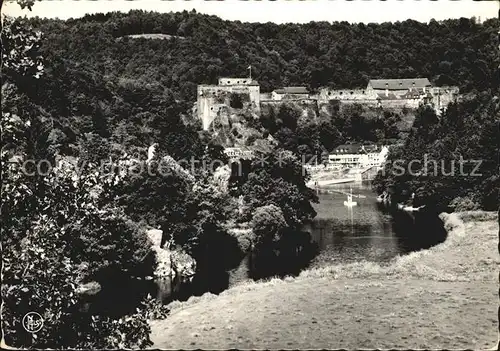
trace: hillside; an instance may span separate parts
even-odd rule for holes
[[[276,279],[263,283],[250,282],[230,289],[217,296],[208,294],[182,303],[171,303],[172,313],[165,321],[151,321],[154,347],[187,349],[206,348],[227,349],[231,348],[250,349],[303,348],[363,348],[482,349],[491,348],[496,345],[498,336],[497,312],[498,304],[497,269],[499,261],[497,248],[498,224],[496,213],[462,213],[464,222],[455,214],[444,216],[445,225],[450,232],[445,242],[430,249],[398,258],[388,267],[381,267],[375,264],[362,263],[305,271],[297,278]]]
[[[62,145],[62,153],[77,154],[88,133],[98,134],[110,144],[105,149],[118,153],[123,149],[142,150],[155,142],[163,142],[166,149],[175,150],[174,158],[190,156],[198,149],[197,133],[200,129],[199,122],[191,118],[197,84],[214,84],[220,76],[246,76],[248,66],[252,65],[252,76],[260,83],[262,93],[284,86],[304,85],[314,90],[319,87],[347,88],[364,87],[369,78],[427,77],[435,84],[459,85],[461,92],[492,89],[486,82],[494,82],[493,75],[499,62],[496,53],[496,34],[499,20],[489,20],[480,24],[465,18],[425,24],[410,20],[402,22],[377,24],[320,23],[276,25],[225,21],[217,17],[188,12],[163,14],[143,11],[89,15],[78,19],[63,20],[34,18],[20,20],[23,27],[26,21],[42,33],[40,52],[44,59],[44,74],[32,91],[31,97],[43,112],[54,120],[53,145]],[[317,129],[324,132],[319,143],[292,142],[285,146],[296,151],[302,143],[301,153],[311,154],[329,150],[348,139],[374,140],[374,136],[348,130],[344,131],[320,124]],[[236,144],[248,144],[247,139],[258,138],[258,133],[235,130]],[[267,128],[274,138],[281,141],[296,133],[292,127],[277,134]],[[381,126],[362,124],[359,130],[384,130]],[[386,130],[378,138],[393,138],[395,134]],[[219,141],[234,131],[230,128],[215,139]],[[180,125],[180,120],[193,122],[187,127]],[[311,136],[307,131],[301,134],[307,139]],[[306,111],[307,116],[322,114]],[[399,129],[408,128],[408,122]],[[235,144],[230,139],[227,145]]]
[[[354,344],[380,343],[377,337],[390,331],[392,345],[400,345],[403,337],[427,347],[483,347],[491,343],[491,301],[488,293],[497,289],[492,273],[498,262],[490,230],[497,225],[487,221],[462,225],[454,215],[446,219],[455,229],[443,245],[398,259],[389,267],[363,262],[305,271],[298,278],[243,284],[216,297],[209,295],[170,305],[171,311],[146,293],[159,292],[148,278],[177,270],[178,283],[172,282],[169,297],[222,291],[229,283],[228,271],[238,272],[238,263],[248,253],[257,254],[255,269],[267,264],[260,277],[297,271],[312,259],[315,249],[303,227],[318,214],[312,204],[319,201],[316,191],[307,187],[300,156],[321,156],[339,144],[352,140],[379,142],[401,137],[397,126],[410,116],[403,111],[370,110],[358,105],[341,106],[329,101],[324,111],[286,103],[261,113],[226,110],[216,121],[220,128],[210,132],[193,114],[199,83],[214,83],[221,76],[245,76],[248,65],[264,91],[287,85],[353,87],[366,84],[368,77],[427,77],[435,84],[456,84],[471,98],[450,105],[446,113],[437,117],[432,108],[419,108],[404,147],[395,148],[391,158],[417,159],[431,150],[433,157],[452,161],[460,155],[472,160],[484,159],[480,177],[406,177],[388,171],[389,177],[375,182],[377,190],[393,187],[395,202],[416,194],[415,202],[454,204],[455,209],[490,208],[497,204],[498,177],[496,123],[500,105],[496,78],[498,19],[476,24],[475,18],[423,23],[413,21],[377,24],[320,23],[275,25],[231,22],[193,12],[163,14],[140,11],[98,14],[75,19],[4,18],[2,32],[2,203],[2,284],[2,345],[31,349],[145,349],[152,345],[150,321],[171,312],[170,320],[152,323],[156,347],[193,346],[206,327],[208,347],[244,344],[262,348],[278,341],[276,327],[284,330],[282,345]],[[261,151],[255,160],[229,165],[227,158],[237,156],[239,150],[224,150],[224,146],[250,146]],[[230,98],[230,108],[246,106],[241,91]],[[332,332],[331,321],[342,323],[346,339]],[[341,309],[358,317],[333,318]],[[19,0],[20,6],[33,7],[34,0]],[[158,228],[155,236],[149,238],[144,228]],[[131,279],[149,284],[135,289]],[[187,312],[196,314],[188,323],[182,314]],[[404,335],[405,321],[413,335]],[[171,254],[159,250],[162,241]],[[300,309],[317,318],[310,321]],[[466,311],[466,316],[456,315],[458,309]],[[190,281],[187,291],[180,287]],[[422,335],[436,336],[426,341]],[[351,296],[359,297],[354,306]]]
[[[252,65],[252,74],[260,84],[262,93],[284,86],[305,85],[313,89],[322,86],[341,88],[365,87],[369,78],[427,77],[437,85],[458,85],[463,93],[475,89],[488,89],[484,82],[491,82],[498,63],[496,52],[496,34],[499,20],[489,20],[479,25],[474,19],[456,19],[426,24],[410,20],[395,23],[369,24],[328,23],[288,24],[279,25],[225,21],[217,17],[189,12],[163,14],[143,11],[132,11],[127,14],[113,13],[92,15],[66,21],[37,19],[29,20],[46,35],[42,51],[49,60],[58,57],[80,62],[108,76],[131,78],[160,83],[164,87],[173,91],[177,98],[193,102],[196,96],[196,84],[214,84],[219,76],[246,76],[248,65]],[[115,38],[126,36],[141,37],[143,33],[171,38],[171,40],[122,40],[117,42]]]

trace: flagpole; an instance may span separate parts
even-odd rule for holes
[[[250,81],[252,79],[251,74],[251,64],[248,68],[249,70],[249,75]]]

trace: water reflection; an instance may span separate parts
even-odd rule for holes
[[[316,267],[334,263],[350,263],[364,260],[377,262],[381,264],[387,263],[395,256],[430,247],[446,239],[446,233],[436,213],[425,212],[409,214],[386,207],[376,201],[376,194],[372,191],[369,183],[343,184],[330,187],[333,193],[319,195],[320,203],[314,206],[318,216],[300,232],[287,233],[279,245],[241,257],[239,265],[229,271],[221,269],[205,269],[199,272],[191,285],[174,283],[170,289],[171,293],[159,288],[163,295],[162,301],[166,302],[175,299],[183,300],[192,295],[200,295],[207,291],[218,293],[239,282],[249,279],[259,279],[275,276],[297,275],[305,268],[311,266]],[[352,188],[353,195],[362,195],[362,198],[356,198],[357,206],[351,207],[343,206],[347,196],[333,191],[350,192]],[[164,288],[169,288],[167,283]]]
[[[364,260],[373,261],[384,264],[399,254],[404,254],[429,247],[443,241],[446,235],[441,222],[435,213],[421,213],[409,214],[386,207],[376,201],[376,194],[372,192],[369,183],[360,184],[341,184],[329,187],[329,193],[319,194],[320,203],[314,206],[319,215],[307,228],[319,246],[321,253],[314,259],[313,266],[320,266],[335,263],[349,263]],[[351,207],[343,206],[347,196],[337,192],[350,192],[352,187],[353,195],[362,194],[363,198],[356,198],[357,206]]]
[[[334,263],[347,263],[367,260],[385,264],[398,255],[430,247],[445,240],[446,232],[436,213],[422,212],[409,214],[388,208],[377,202],[369,183],[336,185],[329,188],[333,191],[350,192],[351,187],[353,195],[362,195],[364,198],[356,198],[357,206],[351,207],[343,206],[347,196],[339,193],[319,194],[320,203],[314,205],[317,215],[313,222],[304,227],[303,231],[286,233],[283,240],[276,246],[241,257],[237,253],[236,242],[228,241],[223,234],[219,233],[219,239],[211,241],[202,246],[207,250],[206,260],[198,263],[198,271],[192,283],[184,283],[178,279],[170,280],[169,278],[153,281],[138,280],[128,281],[122,284],[112,283],[118,289],[109,289],[103,304],[93,304],[97,310],[110,310],[109,301],[119,301],[117,305],[133,307],[132,301],[140,301],[148,292],[164,304],[174,300],[185,300],[194,295],[200,295],[208,291],[216,294],[243,280],[264,278],[272,276],[298,275],[300,271],[309,266],[317,267]],[[214,250],[218,250],[217,260],[212,259]]]
[[[260,279],[275,276],[283,277],[289,275],[295,276],[299,274],[301,270],[308,266],[311,261],[317,254],[319,250],[319,245],[313,241],[309,232],[303,231],[292,231],[284,234],[280,242],[273,246],[250,254],[248,262],[249,267],[248,272],[248,276],[253,279]]]

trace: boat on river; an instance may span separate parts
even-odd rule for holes
[[[356,178],[337,178],[333,179],[314,179],[308,182],[307,185],[308,187],[313,188],[332,185],[346,183],[355,182]]]
[[[361,198],[366,198],[366,196],[362,195],[353,195],[352,192],[352,188],[351,188],[349,193],[347,193],[340,191],[335,191],[335,192],[347,195],[347,201],[345,201],[343,202],[344,206],[351,207],[356,206],[357,204],[357,202],[352,200],[354,198],[352,197]]]
[[[405,206],[401,209],[404,211],[409,212],[416,212],[421,211],[419,210],[425,207],[425,205],[422,205],[418,207],[409,206]]]
[[[357,205],[357,202],[353,201],[352,200],[352,194],[348,194],[347,197],[347,201],[344,201],[344,206],[352,207]]]

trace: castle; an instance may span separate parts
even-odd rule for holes
[[[448,103],[457,99],[459,91],[458,87],[433,87],[427,78],[411,78],[409,79],[373,79],[369,81],[365,89],[344,89],[338,90],[326,88],[321,88],[318,97],[318,102],[326,102],[330,100],[338,100],[343,103],[358,103],[362,104],[388,108],[404,108],[417,109],[420,105],[425,104],[433,106],[437,114],[447,107]]]
[[[258,114],[260,111],[260,86],[256,81],[249,78],[219,78],[218,85],[198,85],[197,90],[197,110],[198,118],[201,119],[204,131],[208,129],[215,118],[223,111],[230,108],[242,108],[249,107]]]
[[[271,93],[261,93],[259,83],[249,78],[220,78],[217,85],[199,85],[197,91],[197,114],[202,123],[204,131],[208,129],[216,117],[222,115],[232,109],[240,109],[247,108],[258,114],[260,110],[261,103],[282,103],[294,101],[313,102],[319,106],[333,100],[337,100],[344,104],[354,103],[383,108],[402,108],[415,109],[422,105],[432,105],[438,115],[446,108],[448,104],[458,98],[459,88],[454,86],[438,87],[433,87],[427,78],[383,79],[370,79],[365,89],[338,89],[322,88],[315,94],[310,94],[306,87],[285,87],[275,90]]]

